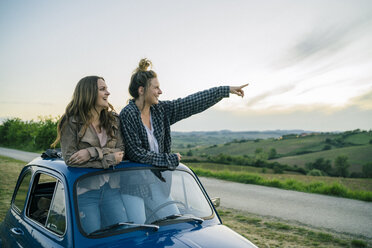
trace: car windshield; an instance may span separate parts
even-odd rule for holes
[[[194,221],[201,223],[203,219],[212,215],[212,210],[210,205],[194,177],[186,171],[178,170],[173,171],[150,168],[140,168],[138,169],[132,169],[107,171],[82,178],[77,182],[75,190],[78,207],[78,214],[80,221],[80,226],[83,232],[88,235],[94,235],[115,229],[145,228],[154,224],[158,225],[163,224],[176,219],[180,221]],[[134,225],[127,224],[132,222]]]

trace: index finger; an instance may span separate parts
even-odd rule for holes
[[[249,85],[249,83],[243,85],[241,85],[240,88],[243,88]]]

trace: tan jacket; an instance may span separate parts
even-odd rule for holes
[[[116,164],[114,152],[124,151],[123,139],[121,134],[118,115],[114,114],[117,121],[112,127],[113,128],[115,137],[113,138],[107,133],[107,142],[105,146],[101,147],[99,139],[94,129],[90,124],[84,133],[83,124],[74,118],[70,118],[61,132],[61,140],[60,140],[63,158],[68,166],[76,167],[107,168]],[[67,162],[73,154],[82,149],[87,149],[91,157],[90,160],[85,163],[78,165],[68,164]]]

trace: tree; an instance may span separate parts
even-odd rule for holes
[[[363,165],[362,172],[363,170],[363,175],[368,178],[372,178],[372,162],[370,162],[368,163]]]
[[[255,153],[256,154],[262,153],[263,152],[263,148],[256,148]]]
[[[331,145],[325,145],[322,150],[330,150],[331,149]]]
[[[308,170],[312,170],[315,169],[320,170],[328,174],[330,174],[332,169],[331,162],[330,160],[326,160],[323,158],[318,158],[312,163],[306,163],[306,167]]]
[[[276,157],[277,156],[277,152],[275,148],[270,148],[268,155],[268,159],[272,159]]]
[[[193,154],[191,150],[188,150],[187,154],[185,155],[189,156],[193,156]]]
[[[348,157],[344,155],[341,155],[335,158],[334,164],[337,175],[344,177],[347,177],[349,172],[348,173],[348,169],[350,165],[348,161]]]
[[[277,174],[282,174],[283,173],[283,169],[279,166],[277,165],[276,164],[273,168],[274,173]]]

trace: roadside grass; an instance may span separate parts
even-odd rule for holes
[[[4,218],[6,213],[9,208],[13,192],[20,172],[26,163],[25,162],[6,157],[0,155],[0,183],[1,181],[0,188],[0,222]]]
[[[218,208],[218,212],[224,224],[242,235],[254,243],[260,248],[265,247],[330,247],[334,248],[339,247],[372,247],[372,241],[362,237],[358,237],[351,235],[332,232],[324,229],[306,226],[298,223],[287,221],[277,218],[252,214],[248,212],[225,208]]]
[[[185,164],[194,169],[200,169],[212,171],[223,171],[240,172],[254,174],[258,175],[264,179],[269,180],[275,180],[275,179],[280,181],[293,180],[301,182],[305,184],[309,184],[318,182],[326,184],[339,184],[345,187],[350,190],[355,191],[372,191],[372,178],[351,178],[335,177],[317,176],[313,176],[303,175],[298,173],[292,172],[285,172],[282,174],[274,174],[272,169],[267,168],[261,168],[250,166],[234,165],[230,165],[211,163],[193,163],[189,162]],[[265,171],[263,174],[263,169]]]
[[[303,192],[323,194],[366,201],[372,201],[372,191],[360,190],[355,190],[351,189],[336,181],[330,182],[323,181],[323,182],[315,180],[308,183],[294,179],[278,178],[279,177],[266,178],[262,176],[263,174],[252,173],[246,172],[236,172],[225,170],[221,171],[209,170],[204,169],[195,167],[190,164],[188,164],[194,171],[198,176],[211,177],[229,181],[240,182],[238,183],[255,184],[260,185],[280,188],[290,190],[294,190]],[[372,180],[365,179],[369,185],[372,181]],[[356,180],[364,180],[362,179],[353,179]]]

